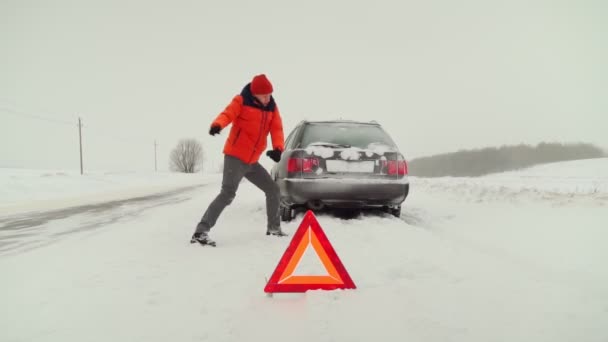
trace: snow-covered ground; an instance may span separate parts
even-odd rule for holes
[[[262,290],[291,238],[265,237],[265,214],[263,194],[246,181],[211,233],[219,247],[207,249],[187,243],[195,224],[220,187],[220,175],[98,175],[83,179],[78,174],[50,175],[1,171],[0,227],[0,341],[273,341],[277,340],[306,341],[608,341],[608,248],[608,199],[608,158],[546,165],[516,172],[476,178],[411,179],[412,189],[400,219],[371,211],[349,219],[322,212],[316,216],[358,288],[350,291],[310,291],[304,294],[284,294],[267,297]],[[14,222],[28,219],[20,208],[41,208],[32,199],[51,200],[59,205],[73,204],[80,195],[88,203],[101,192],[105,199],[125,199],[127,194],[148,194],[193,185],[185,190],[157,198],[66,215],[29,227]],[[302,217],[301,213],[295,221],[283,225],[288,234],[296,230]],[[22,242],[25,248],[1,248],[1,243]],[[308,253],[306,263],[314,265],[314,254]]]

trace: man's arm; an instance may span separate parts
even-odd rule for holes
[[[277,149],[283,152],[285,147],[284,144],[284,134],[282,120],[278,107],[276,106],[275,111],[271,125],[270,130],[271,137],[273,149]]]
[[[229,105],[218,115],[212,123],[211,126],[219,125],[223,129],[236,119],[241,112],[242,106],[243,101],[241,96],[237,94],[233,99]]]

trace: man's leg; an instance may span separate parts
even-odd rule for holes
[[[223,176],[222,185],[220,193],[210,204],[199,224],[197,225],[195,233],[208,232],[215,224],[222,211],[234,200],[240,182],[249,168],[249,166],[237,158],[230,156],[225,156],[224,159]]]
[[[280,193],[278,185],[273,181],[270,175],[265,168],[258,163],[252,165],[249,171],[245,174],[245,178],[255,185],[265,193],[266,197],[267,223],[268,232],[273,232],[282,233],[280,227],[279,205],[280,199]]]

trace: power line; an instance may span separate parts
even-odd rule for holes
[[[55,124],[68,126],[75,127],[73,126],[79,127],[79,124],[75,124],[72,122],[45,117],[14,109],[0,106],[0,113],[8,114],[14,116],[19,117],[23,117],[36,120],[43,121]],[[100,135],[117,140],[125,142],[141,144],[147,143],[144,138],[138,139],[129,138],[112,133],[107,130],[93,129],[89,127],[90,132],[96,135]],[[83,124],[80,128],[86,128]]]
[[[145,145],[149,144],[149,139],[143,138],[139,139],[139,138],[135,139],[121,135],[116,134],[114,133],[110,133],[106,130],[92,129],[88,127],[89,136],[95,139],[108,139],[121,142],[141,145]],[[87,127],[83,123],[83,128]]]
[[[50,118],[7,107],[0,106],[0,114],[16,116],[17,117],[23,117],[51,123],[64,126],[69,126],[74,127],[74,123],[62,120]],[[145,139],[138,140],[140,139],[125,138],[124,136],[120,136],[114,133],[110,133],[104,130],[94,129],[90,133],[102,135],[106,137],[110,137],[115,140],[121,140],[124,142],[143,144]],[[80,167],[81,174],[83,174],[83,129],[85,126],[82,121],[81,117],[77,117],[78,121],[76,125],[78,128]],[[157,150],[158,144],[156,140],[154,140],[154,168],[157,172]]]
[[[25,117],[42,121],[44,121],[56,124],[66,125],[73,126],[74,124],[70,122],[61,120],[48,118],[32,114],[22,111],[17,110],[10,108],[4,107],[0,107],[0,113],[8,114],[11,115],[19,117]]]

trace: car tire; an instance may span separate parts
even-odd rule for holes
[[[390,211],[390,214],[398,218],[401,216],[401,206],[399,206],[395,208],[390,208],[389,213]]]
[[[280,211],[281,221],[288,222],[292,220],[295,216],[294,214],[295,210],[289,206],[286,207],[286,206],[281,205],[280,207]]]

